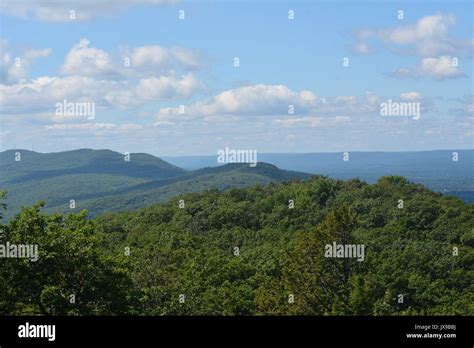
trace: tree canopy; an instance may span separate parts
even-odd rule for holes
[[[166,202],[131,212],[109,213],[89,220],[86,212],[66,215],[42,213],[42,202],[24,209],[2,228],[1,243],[38,244],[39,260],[0,258],[0,310],[1,314],[81,315],[374,315],[474,315],[474,207],[456,198],[443,196],[400,177],[384,177],[372,186],[357,179],[345,181],[316,176],[304,181],[298,180],[224,191],[210,190],[204,192],[183,194]],[[363,258],[327,256],[328,245],[363,246]]]

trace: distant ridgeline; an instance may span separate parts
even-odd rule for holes
[[[347,179],[358,178],[369,183],[375,183],[381,176],[400,175],[413,182],[422,184],[433,190],[448,194],[453,194],[469,202],[474,202],[474,150],[436,150],[434,151],[393,152],[303,153],[293,154],[282,154],[258,153],[259,161],[270,163],[280,168],[327,176],[339,179]],[[168,162],[186,169],[193,169],[210,166],[216,166],[215,156],[183,156],[179,157],[162,157]]]
[[[296,179],[305,179],[314,174],[320,174],[339,179],[359,178],[372,184],[384,175],[401,175],[416,183],[421,183],[434,190],[449,195],[454,195],[469,203],[474,202],[474,177],[473,172],[474,150],[387,153],[377,152],[366,153],[362,152],[311,154],[259,154],[258,164],[219,164],[218,156],[170,157],[166,161],[145,153],[122,154],[108,150],[78,150],[45,154],[24,150],[9,150],[0,153],[0,188],[8,191],[6,202],[9,208],[5,215],[6,221],[19,211],[21,206],[44,201],[46,212],[72,212],[87,208],[92,216],[106,212],[127,211],[167,200],[184,192],[198,192],[210,189],[226,190],[233,187],[242,187]]]

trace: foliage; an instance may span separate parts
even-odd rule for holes
[[[36,262],[20,259],[0,259],[0,310],[2,314],[99,315],[107,314],[184,315],[474,315],[474,237],[474,207],[452,197],[446,197],[397,176],[384,177],[372,185],[356,180],[342,181],[316,176],[304,181],[297,180],[221,191],[213,189],[198,193],[184,193],[168,201],[131,212],[111,213],[89,220],[86,212],[62,216],[42,213],[40,204],[24,209],[3,228],[10,243],[38,243],[41,257]],[[365,245],[365,259],[325,257],[325,245],[334,243]],[[77,296],[75,305],[69,302],[70,294]]]

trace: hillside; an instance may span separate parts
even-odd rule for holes
[[[81,149],[70,151],[51,153],[41,153],[25,150],[8,150],[0,153],[1,183],[14,183],[63,176],[83,174],[98,174],[119,175],[137,178],[155,179],[173,177],[184,174],[184,170],[149,154],[139,153],[130,154],[130,160],[126,162],[124,154],[108,150]],[[21,155],[20,161],[15,161],[15,155],[18,151]]]
[[[207,168],[188,173],[175,179],[152,181],[119,190],[110,194],[103,195],[98,198],[87,198],[81,199],[78,209],[87,209],[92,216],[107,212],[114,212],[132,210],[149,205],[165,201],[182,193],[199,192],[210,189],[226,190],[232,188],[237,188],[288,180],[309,178],[309,174],[279,170],[274,166],[261,163],[253,169],[246,164],[230,164],[215,168]],[[46,211],[67,213],[71,212],[68,203],[51,207],[47,207]]]
[[[463,315],[474,315],[474,296],[472,262],[474,255],[474,208],[453,197],[446,197],[400,177],[384,177],[371,185],[357,180],[341,181],[319,176],[305,180],[261,185],[249,188],[183,194],[166,202],[130,212],[104,214],[91,221],[82,213],[60,217],[45,215],[39,206],[29,207],[4,226],[10,241],[36,243],[41,246],[41,256],[35,263],[6,259],[0,269],[0,280],[9,279],[0,286],[0,314],[93,315]],[[333,245],[354,245],[354,254],[335,255],[326,251]],[[72,305],[64,294],[71,293],[81,300]],[[180,207],[180,199],[186,204]]]
[[[474,203],[474,151],[468,150],[458,151],[459,158],[457,162],[452,161],[452,151],[436,151],[397,153],[375,152],[371,153],[351,152],[349,162],[342,161],[341,154],[334,153],[320,154],[260,154],[259,161],[269,160],[272,164],[261,162],[255,167],[244,164],[231,164],[215,166],[216,157],[198,157],[166,158],[187,167],[193,163],[212,164],[208,167],[192,170],[186,170],[151,155],[140,153],[130,153],[130,161],[125,161],[124,155],[110,150],[81,149],[72,151],[45,154],[24,150],[9,150],[0,153],[0,188],[9,191],[5,202],[10,206],[4,217],[7,221],[25,205],[31,205],[39,201],[45,201],[45,211],[51,212],[71,213],[70,200],[75,200],[76,210],[88,209],[91,217],[107,212],[127,211],[165,201],[180,194],[188,192],[199,192],[210,189],[224,190],[274,182],[309,178],[305,171],[341,179],[358,178],[374,184],[383,175],[401,175],[414,182],[421,183],[434,190],[449,195],[454,195],[469,203]],[[15,155],[18,151],[21,155],[21,161],[15,161]],[[303,170],[301,171],[285,170],[280,168]]]
[[[259,163],[254,169],[247,164],[230,164],[213,168],[205,168],[193,171],[186,171],[148,154],[130,154],[130,161],[125,161],[122,154],[108,150],[96,150],[84,149],[73,151],[45,154],[22,150],[0,152],[0,188],[8,191],[6,202],[9,208],[5,215],[7,221],[25,205],[31,205],[39,201],[44,201],[46,212],[71,212],[70,199],[75,200],[76,210],[89,209],[91,216],[105,212],[133,210],[148,205],[161,202],[184,192],[196,192],[213,188],[223,190],[233,187],[241,187],[293,179],[297,178],[302,179],[309,177],[309,174],[281,170],[271,164]],[[21,161],[15,161],[15,152],[21,153]]]

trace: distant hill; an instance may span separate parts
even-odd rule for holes
[[[433,151],[393,152],[349,152],[349,161],[343,161],[343,153],[314,153],[272,154],[258,154],[258,160],[263,162],[270,163],[282,169],[325,175],[338,179],[358,178],[369,183],[375,183],[380,177],[388,175],[400,175],[416,183],[420,183],[435,191],[458,196],[466,202],[474,203],[474,150],[437,150]],[[184,156],[180,157],[163,157],[166,161],[186,169],[193,169],[208,166],[216,166],[216,156]],[[453,152],[458,152],[458,161],[453,161]]]
[[[88,209],[92,216],[105,212],[130,210],[160,202],[185,192],[196,192],[214,188],[224,190],[233,187],[242,187],[294,179],[308,178],[310,174],[281,170],[271,164],[259,163],[254,169],[247,164],[230,164],[219,167],[187,171],[151,155],[140,153],[130,153],[130,161],[125,161],[125,155],[109,150],[100,150],[83,149],[72,151],[44,154],[25,150],[9,150],[0,153],[0,188],[8,191],[6,202],[9,206],[5,216],[6,221],[19,211],[21,206],[33,204],[38,201],[46,201],[45,210],[49,212],[70,212],[70,200],[75,199],[76,210]],[[15,161],[15,153],[20,153],[21,157],[20,161]]]
[[[12,183],[49,178],[68,175],[89,174],[98,174],[121,175],[135,178],[154,179],[174,177],[185,173],[186,171],[149,154],[141,153],[130,154],[130,161],[125,161],[125,155],[109,150],[80,149],[71,151],[52,153],[41,153],[25,150],[8,150],[0,153],[1,183]],[[21,156],[20,161],[15,161],[15,155],[18,151]]]
[[[123,154],[109,150],[80,149],[72,151],[44,154],[26,150],[8,150],[0,153],[0,189],[8,190],[6,221],[19,211],[21,206],[33,204],[38,201],[46,201],[45,210],[49,212],[70,212],[69,201],[75,199],[76,210],[88,209],[93,216],[106,212],[126,211],[165,201],[177,195],[188,192],[199,192],[209,189],[226,190],[230,188],[308,178],[312,173],[325,175],[339,179],[358,178],[373,184],[384,175],[400,175],[416,183],[421,183],[436,191],[456,196],[469,203],[474,203],[474,150],[458,150],[458,161],[452,161],[453,150],[414,152],[349,152],[349,161],[343,161],[341,153],[277,154],[259,154],[257,167],[251,167],[247,164],[229,164],[216,166],[216,156],[181,157],[161,159],[145,153],[132,153],[128,162]],[[15,161],[16,152],[21,154],[21,161]],[[188,170],[198,165],[200,169]]]

